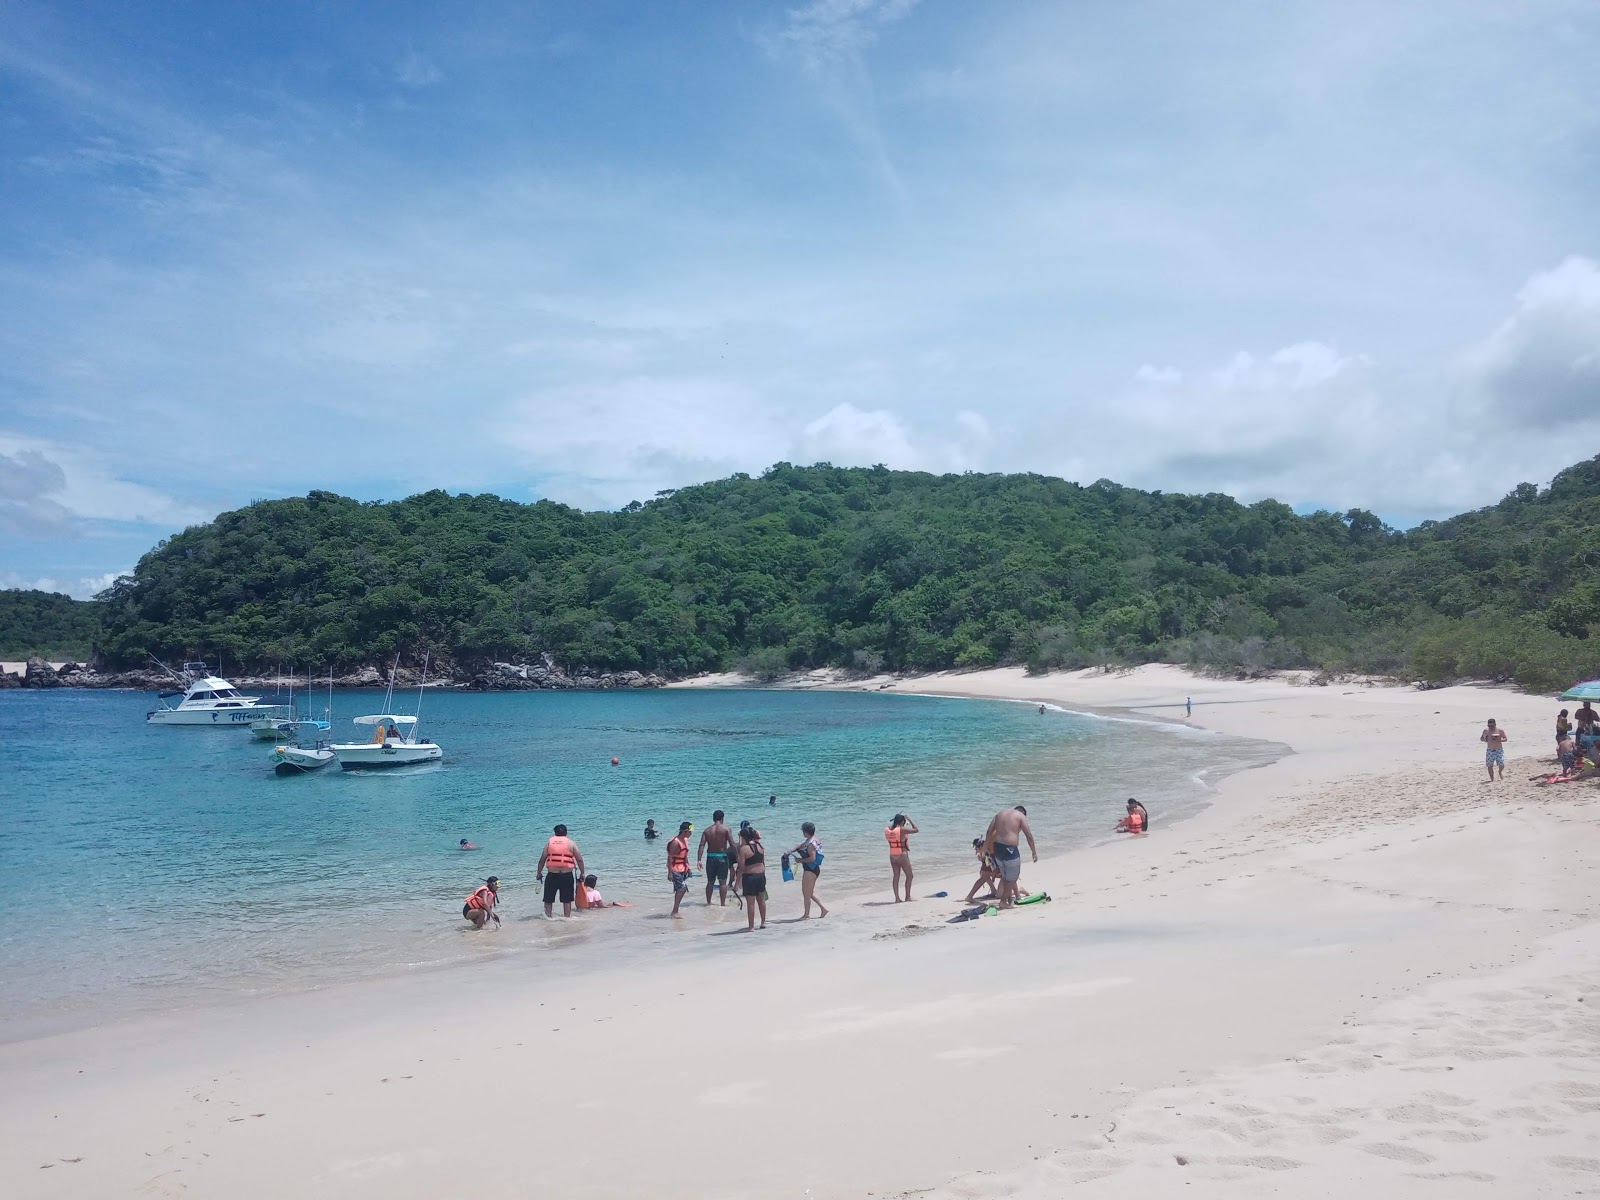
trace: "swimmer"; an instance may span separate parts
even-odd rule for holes
[[[777,806],[777,799],[776,794],[769,796],[769,806],[773,807]]]
[[[712,813],[712,825],[702,833],[697,852],[697,867],[703,868],[705,876],[705,902],[709,907],[714,889],[719,891],[721,905],[726,906],[734,840],[734,834],[724,822],[725,812],[719,809]]]
[[[1134,834],[1142,834],[1148,832],[1149,822],[1149,815],[1143,804],[1131,797],[1127,802],[1127,814],[1116,826],[1116,831]]]
[[[501,923],[499,916],[494,910],[498,899],[498,876],[491,876],[467,898],[462,908],[462,916],[471,923],[474,929],[482,930],[491,918],[498,929]]]
[[[462,838],[459,843],[459,849],[465,851],[475,851],[482,848],[471,842],[467,838]]]
[[[678,835],[669,841],[667,849],[668,877],[674,893],[674,899],[671,915],[673,919],[681,919],[680,907],[684,896],[687,892],[690,875],[689,837],[693,830],[692,822],[685,821],[680,824]]]
[[[647,819],[646,825],[644,831],[644,836],[646,840],[655,840],[660,836],[660,832],[656,827],[653,819]]]
[[[889,847],[889,857],[892,875],[891,884],[895,902],[902,902],[900,887],[902,874],[904,878],[904,901],[908,902],[912,899],[911,892],[913,873],[909,852],[909,836],[919,832],[917,825],[903,814],[896,814],[884,831]]]

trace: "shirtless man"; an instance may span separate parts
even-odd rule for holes
[[[1027,809],[1020,805],[1011,810],[1004,810],[996,814],[987,830],[983,851],[993,856],[999,871],[1000,909],[1012,907],[1017,899],[1021,867],[1020,839],[1026,837],[1033,863],[1038,861],[1036,844],[1027,819]]]
[[[1498,728],[1495,719],[1489,718],[1485,729],[1480,735],[1480,741],[1486,745],[1485,759],[1489,782],[1495,781],[1497,767],[1499,772],[1498,778],[1503,780],[1504,758],[1504,744],[1508,739],[1508,735],[1502,729]]]
[[[697,858],[697,867],[704,870],[706,880],[705,891],[705,902],[709,906],[714,887],[718,889],[722,906],[726,906],[734,839],[733,831],[725,824],[723,810],[716,810],[713,814],[713,824],[703,832],[698,845]]]

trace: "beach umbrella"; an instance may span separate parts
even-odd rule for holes
[[[1593,680],[1577,684],[1561,694],[1560,699],[1565,700],[1579,701],[1600,700],[1600,680]]]

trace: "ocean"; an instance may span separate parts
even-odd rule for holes
[[[714,808],[756,823],[772,856],[801,840],[800,821],[815,821],[827,856],[822,896],[889,889],[883,826],[896,811],[909,814],[923,831],[911,844],[920,884],[969,868],[972,842],[998,807],[1026,803],[1044,856],[1107,838],[1131,794],[1149,806],[1155,829],[1202,806],[1222,775],[1272,760],[1283,748],[1162,723],[1087,715],[1021,704],[888,693],[723,689],[469,694],[429,691],[423,702],[423,731],[446,750],[445,763],[390,771],[275,777],[270,746],[239,730],[147,726],[148,693],[75,691],[0,691],[0,1039],[128,1015],[450,965],[494,955],[559,953],[566,945],[542,919],[534,866],[555,822],[567,823],[608,898],[632,901],[636,908],[591,916],[615,942],[661,935],[671,895],[665,880],[665,841],[644,841],[647,817],[670,835],[684,819],[704,830]],[[501,876],[503,930],[464,935],[461,901],[489,873]],[[332,702],[335,740],[366,740],[350,718],[381,710],[381,693],[337,692]],[[799,908],[797,885],[780,884],[773,868],[773,915]],[[695,886],[685,910],[704,902]],[[462,853],[461,837],[483,848]]]

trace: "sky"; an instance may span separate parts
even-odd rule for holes
[[[1337,510],[1363,506],[1400,527],[1486,504],[1600,450],[1600,7],[1591,0],[1277,0],[1273,3],[903,0],[496,3],[0,3],[0,583],[93,595],[165,536],[252,500],[321,490],[387,500],[434,488],[602,508],[783,460],[943,471],[1024,471]]]

